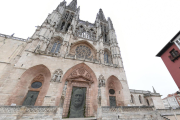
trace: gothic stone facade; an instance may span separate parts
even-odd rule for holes
[[[17,111],[27,111],[27,109],[36,109],[35,106],[51,106],[54,108],[47,108],[52,112],[53,110],[62,112],[60,116],[65,118],[68,117],[72,102],[71,102],[73,94],[75,94],[75,88],[84,89],[83,92],[77,92],[78,96],[83,96],[84,107],[83,112],[83,117],[98,116],[103,116],[103,111],[101,107],[106,106],[153,106],[157,109],[162,109],[164,106],[158,93],[149,93],[149,94],[130,91],[128,85],[123,65],[122,59],[113,24],[110,18],[106,19],[101,8],[96,17],[95,23],[90,23],[79,19],[80,6],[77,9],[77,1],[73,0],[68,6],[65,1],[61,2],[55,10],[50,14],[40,27],[39,25],[32,37],[26,40],[6,35],[0,34],[0,48],[1,52],[0,57],[0,106],[23,106],[27,105],[34,106],[34,108],[21,107],[7,108],[8,109],[17,109]],[[142,99],[140,103],[135,99],[137,95],[141,95]],[[21,119],[23,112],[18,112]],[[150,104],[146,101],[150,99]],[[37,108],[41,110],[46,108]],[[132,102],[134,98],[136,102]]]

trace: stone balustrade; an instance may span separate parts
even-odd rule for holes
[[[57,108],[56,106],[0,106],[0,114],[18,114],[19,112],[24,111],[24,113],[36,113],[34,114],[39,113],[52,113],[56,112]]]
[[[9,35],[1,34],[0,32],[0,37],[9,38],[15,40],[23,41],[26,42],[27,40],[28,39],[24,39],[16,37],[14,37]]]
[[[180,108],[176,108],[178,109],[157,109],[158,113],[160,113],[162,115],[169,115],[180,114]]]
[[[112,112],[110,113],[114,112],[118,113],[127,112],[140,112],[149,111],[153,111],[154,109],[154,107],[152,106],[125,106],[111,107],[108,106],[104,107],[103,105],[102,109],[102,113],[108,113]]]

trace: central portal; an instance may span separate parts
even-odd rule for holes
[[[86,88],[82,87],[73,87],[72,91],[71,102],[71,103],[69,111],[69,118],[84,118],[85,116],[85,109],[86,105],[85,107],[86,99]]]

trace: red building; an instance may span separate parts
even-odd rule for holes
[[[161,58],[169,71],[175,82],[179,89],[180,89],[180,30],[165,46],[156,56],[161,57]]]

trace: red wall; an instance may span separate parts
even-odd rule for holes
[[[166,49],[166,51],[161,57],[166,66],[174,80],[180,90],[180,57],[174,61],[174,62],[170,60],[169,55],[170,57],[170,53],[169,53],[173,48],[178,51],[179,51],[180,54],[180,51],[174,43],[167,51]]]

